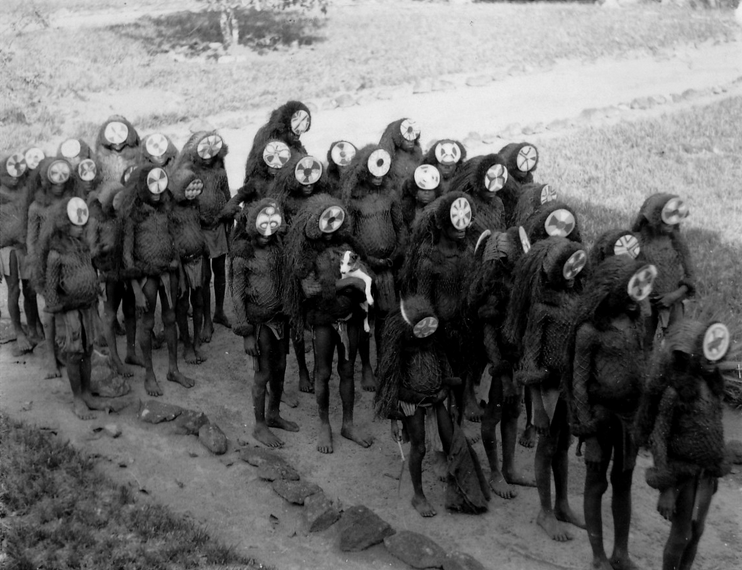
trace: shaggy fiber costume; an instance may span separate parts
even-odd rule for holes
[[[491,154],[472,158],[461,166],[451,184],[452,191],[466,192],[476,207],[476,213],[472,222],[472,229],[468,233],[468,240],[472,248],[484,230],[501,231],[506,230],[504,207],[499,195],[508,180],[508,175],[503,158],[496,154]]]
[[[609,229],[598,236],[589,252],[589,266],[596,269],[602,262],[610,257],[617,255],[622,255],[627,256],[633,259],[645,260],[640,247],[638,240],[631,231],[623,229]]]
[[[570,206],[558,200],[554,200],[546,203],[536,210],[524,221],[523,225],[531,244],[552,237],[563,237],[575,242],[581,242],[579,219],[575,210]]]
[[[520,189],[515,207],[510,216],[506,216],[507,227],[524,225],[530,216],[532,215],[542,207],[558,199],[557,192],[548,184],[527,183],[523,185]]]
[[[342,192],[342,186],[344,178],[348,171],[348,167],[353,159],[358,150],[353,144],[348,141],[341,140],[332,142],[327,153],[327,192],[340,199]]]
[[[267,326],[282,339],[286,318],[283,313],[284,275],[284,263],[282,237],[286,230],[285,224],[280,207],[276,201],[270,198],[264,198],[241,213],[237,220],[230,252],[230,268],[229,279],[236,319],[232,329],[235,334],[243,337],[254,334],[259,326]],[[266,227],[270,227],[271,235],[277,234],[280,239],[275,239],[265,246],[256,244],[257,237],[261,235],[259,223]]]
[[[137,165],[140,157],[140,139],[137,132],[129,121],[120,115],[115,115],[108,118],[101,127],[98,134],[95,147],[95,154],[98,165],[101,171],[102,183],[115,182],[120,182],[122,176],[127,167]]]
[[[3,156],[0,160],[0,249],[5,250],[9,247],[24,257],[26,246],[26,240],[28,199],[27,195],[28,169],[23,156],[19,154]],[[1,274],[9,275],[10,268],[6,266],[5,258],[9,258],[10,249],[2,255],[0,263]]]
[[[103,173],[91,148],[84,140],[72,138],[67,140],[60,144],[57,153],[57,157],[65,159],[70,164],[72,171],[72,176],[75,181],[75,195],[80,197],[87,201],[87,196],[92,192],[96,190],[103,180]]]
[[[85,140],[77,138],[71,138],[61,143],[57,151],[56,157],[63,158],[68,161],[73,169],[76,169],[77,167],[83,160],[96,158],[93,151]]]
[[[386,313],[397,305],[395,275],[396,271],[401,265],[407,242],[407,228],[403,221],[401,208],[393,193],[392,180],[389,174],[383,175],[380,180],[369,168],[369,161],[373,161],[381,146],[369,145],[358,151],[351,164],[343,186],[342,199],[349,213],[351,233],[358,252],[374,272],[377,292],[376,307],[380,313]]]
[[[266,196],[272,198],[281,206],[286,225],[290,226],[294,217],[312,195],[327,193],[328,189],[326,174],[320,161],[312,156],[295,153],[276,173],[272,183],[266,192]]]
[[[138,164],[142,166],[149,165],[160,167],[170,174],[175,161],[178,156],[179,152],[177,148],[170,138],[161,133],[152,133],[145,136],[141,139],[140,152],[138,160]]]
[[[411,228],[415,221],[419,216],[425,207],[443,194],[442,187],[441,173],[436,166],[428,164],[424,164],[417,167],[413,173],[405,182],[403,186],[400,204],[404,221],[408,228]]]
[[[440,186],[438,196],[447,193],[451,188],[451,182],[460,166],[466,161],[467,153],[463,144],[457,140],[449,139],[442,139],[433,143],[423,157],[422,164],[428,164],[436,167],[440,173]]]
[[[420,131],[415,122],[407,118],[403,118],[390,123],[385,129],[379,141],[379,145],[389,153],[392,159],[391,173],[389,173],[394,191],[397,197],[401,196],[403,183],[413,174],[416,167],[422,163],[423,153],[420,144]]]

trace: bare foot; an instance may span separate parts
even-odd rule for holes
[[[80,396],[90,410],[104,411],[109,412],[117,412],[129,405],[130,401],[128,400],[109,400],[96,397],[91,394],[84,394]]]
[[[18,356],[33,351],[34,346],[23,332],[18,332],[16,339],[16,345],[13,351],[13,356]]]
[[[163,392],[156,379],[153,372],[147,372],[145,376],[145,390],[149,396],[162,396]]]
[[[611,565],[607,558],[603,557],[604,558],[594,558],[590,567],[594,570],[613,570]]]
[[[214,324],[219,324],[227,328],[231,328],[231,324],[228,319],[224,313],[215,313],[212,320]]]
[[[320,453],[328,454],[333,452],[332,432],[329,424],[322,424],[320,427],[320,433],[318,439],[317,448]]]
[[[44,376],[45,379],[49,379],[61,377],[61,374],[58,367],[56,365],[45,367]]]
[[[178,383],[187,388],[191,388],[195,385],[195,381],[192,379],[184,375],[178,371],[168,372],[166,377],[168,381]]]
[[[606,570],[639,570],[639,566],[632,561],[627,555],[623,556],[619,556],[615,554],[608,561],[610,565]]]
[[[470,421],[477,423],[481,422],[482,417],[484,412],[480,405],[474,401],[468,398],[465,404],[465,418]]]
[[[201,341],[205,343],[210,343],[214,332],[214,328],[212,323],[205,324],[201,332]]]
[[[184,359],[187,364],[194,364],[192,365],[200,364],[200,361],[196,355],[193,347],[186,346],[184,349]]]
[[[512,485],[524,486],[529,487],[536,487],[535,479],[528,477],[517,471],[512,471],[510,472],[503,472],[503,475],[506,482]]]
[[[299,432],[299,427],[297,423],[284,419],[280,415],[272,417],[270,416],[266,418],[266,422],[269,427],[280,429],[287,431],[294,432]]]
[[[88,420],[95,419],[98,415],[96,413],[89,409],[85,401],[80,397],[73,397],[73,411],[78,418],[82,420]]]
[[[489,481],[489,486],[495,494],[505,499],[514,499],[517,495],[517,491],[508,484],[501,473],[491,473]]]
[[[519,439],[519,443],[522,447],[529,448],[533,448],[535,444],[536,438],[536,434],[535,427],[531,424],[526,426],[524,431]]]
[[[198,361],[199,364],[207,361],[208,357],[204,355],[204,353],[198,348],[194,347],[194,352]]]
[[[140,357],[134,352],[127,354],[124,361],[125,363],[141,367],[145,367],[144,363]]]
[[[257,423],[252,434],[254,438],[269,448],[283,448],[284,442],[271,431],[265,423]]]
[[[116,373],[121,376],[125,377],[129,377],[133,376],[133,371],[128,367],[121,362],[120,359],[111,359],[110,363]]]
[[[562,506],[556,506],[554,510],[554,515],[557,520],[571,524],[585,530],[586,526],[584,518],[573,511],[569,505],[564,505]]]
[[[421,516],[427,518],[435,516],[437,512],[427,500],[423,494],[422,496],[414,495],[411,501],[412,506],[414,507]]]
[[[309,371],[305,369],[299,371],[299,391],[306,393],[314,393],[314,384],[308,372]]]
[[[369,364],[363,367],[361,379],[361,386],[364,391],[371,392],[376,392],[376,380],[372,368]]]
[[[542,509],[537,518],[537,523],[547,534],[554,541],[565,542],[573,539],[573,535],[558,521],[553,513],[545,513]]]
[[[481,437],[481,430],[478,429],[472,430],[465,426],[464,432],[468,443],[471,445],[475,444],[480,441]]]
[[[284,390],[282,394],[281,401],[291,408],[295,408],[298,407],[299,403],[297,394],[292,391],[291,392]]]
[[[343,426],[341,429],[341,435],[347,439],[355,442],[362,447],[366,448],[370,447],[373,442],[373,437],[363,433],[356,430],[355,426],[352,425],[348,426]]]

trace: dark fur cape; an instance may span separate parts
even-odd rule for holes
[[[575,221],[575,227],[567,237],[571,241],[578,242],[582,241],[580,230],[579,216],[574,208],[563,202],[557,200],[547,203],[530,215],[523,224],[525,230],[532,244],[550,237],[545,228],[545,223],[551,213],[560,209],[565,209],[573,214]]]

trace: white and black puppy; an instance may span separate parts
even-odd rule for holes
[[[367,269],[360,259],[358,254],[350,250],[345,250],[341,257],[340,270],[341,278],[350,277],[356,277],[362,280],[365,284],[364,292],[365,290],[366,301],[361,304],[361,308],[365,311],[366,315],[364,319],[364,330],[369,333],[370,329],[368,315],[369,307],[375,303],[371,293],[372,279],[368,273]]]

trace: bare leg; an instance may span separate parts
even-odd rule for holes
[[[154,325],[154,315],[157,298],[158,280],[149,277],[142,288],[142,292],[146,299],[148,307],[139,317],[140,330],[138,332],[139,343],[143,358],[142,358],[145,369],[145,389],[148,395],[153,396],[161,396],[163,392],[157,381],[153,368],[152,357],[152,333]]]
[[[361,386],[364,391],[372,392],[376,390],[376,381],[370,361],[370,335],[364,331],[360,333],[358,350],[360,357],[362,368]],[[379,345],[377,342],[377,352]]]
[[[295,423],[285,419],[280,415],[280,411],[286,366],[286,349],[287,345],[283,340],[279,341],[268,327],[262,327],[261,338],[265,333],[265,350],[261,347],[261,356],[266,353],[271,373],[269,381],[270,385],[270,392],[267,419],[267,425],[275,428],[293,432],[299,431],[299,426]],[[286,326],[285,333],[289,332]]]
[[[83,394],[81,367],[83,355],[78,353],[74,354],[68,353],[66,359],[67,363],[66,370],[73,396],[73,411],[78,418],[82,420],[88,420],[96,418],[96,414],[88,407]]]
[[[54,378],[62,376],[57,365],[56,349],[55,318],[53,314],[45,312],[42,316],[42,322],[44,330],[45,341],[45,347],[44,358],[45,378]]]
[[[320,431],[317,446],[318,451],[325,454],[333,452],[332,430],[329,421],[329,381],[332,370],[332,365],[335,343],[335,332],[330,325],[316,326],[314,330],[314,358],[315,362],[314,371],[316,398],[320,423]]]
[[[421,516],[426,517],[436,516],[437,512],[428,501],[424,493],[422,485],[422,464],[426,452],[425,441],[425,431],[424,427],[425,411],[423,408],[418,408],[413,416],[405,417],[404,424],[406,430],[410,438],[409,463],[409,470],[413,487],[414,494],[411,502],[413,506]]]
[[[198,363],[206,362],[207,358],[202,351],[201,339],[201,335],[203,324],[203,295],[200,287],[191,290],[191,305],[193,313],[193,346],[195,355]]]
[[[106,291],[106,298],[104,301],[104,310],[102,327],[109,349],[110,357],[110,361],[117,373],[125,377],[129,377],[133,375],[132,370],[121,361],[118,351],[115,333],[116,314],[121,294],[121,287],[119,283],[111,282],[105,283]]]
[[[207,254],[203,259],[202,280],[203,309],[204,321],[201,338],[202,342],[210,343],[214,332],[211,310],[211,279],[212,275],[210,259]]]
[[[303,333],[305,331],[296,331],[292,329],[291,331],[293,346],[299,374],[299,391],[307,393],[314,393],[314,384],[312,379],[310,376],[306,362],[306,351]]]
[[[521,408],[521,403],[518,397],[504,399],[502,418],[500,425],[502,444],[502,471],[505,481],[511,485],[534,487],[536,486],[535,480],[523,474],[515,465],[515,450],[518,428],[518,420]]]
[[[588,464],[586,472],[584,495],[584,512],[589,540],[593,554],[592,568],[599,570],[612,570],[604,549],[602,517],[602,498],[608,487],[607,475],[608,461],[598,465]]]
[[[193,387],[196,384],[194,380],[184,375],[179,371],[177,359],[177,333],[175,321],[175,312],[168,299],[164,286],[161,283],[159,290],[162,317],[168,349],[168,367],[167,380],[173,382],[178,383],[187,388]],[[177,272],[170,272],[170,297],[174,303],[177,298],[178,286],[178,277]]]
[[[38,308],[37,297],[29,279],[22,279],[21,282],[24,300],[23,301],[26,317],[29,340],[32,345],[38,344],[43,338],[43,331],[39,327],[40,322]]]
[[[92,369],[92,364],[91,360],[92,352],[87,352],[82,355],[79,367],[82,393],[82,398],[89,409],[94,410],[110,412],[116,412],[125,407],[130,402],[123,400],[113,401],[106,399],[98,398],[92,395],[90,382]]]
[[[524,396],[524,403],[526,411],[526,425],[524,431],[519,440],[519,443],[522,447],[531,448],[535,445],[536,437],[536,431],[533,424],[532,413],[532,398],[530,390],[526,389]]]
[[[614,549],[610,561],[612,567],[616,570],[634,570],[637,566],[630,560],[628,547],[632,505],[631,492],[633,473],[633,469],[618,472],[615,467],[611,475],[611,482],[613,494],[612,501],[612,511],[614,523]]]
[[[264,325],[260,330],[259,338],[257,340],[260,353],[258,358],[259,369],[254,372],[252,392],[255,426],[253,432],[253,437],[266,446],[272,448],[283,448],[284,442],[270,430],[266,421],[265,407],[266,393],[266,387],[274,372],[271,368],[272,363],[270,341],[267,336],[273,334]],[[271,392],[271,398],[275,397]]]
[[[693,540],[693,509],[695,498],[695,478],[690,478],[679,488],[675,504],[675,510],[669,536],[663,552],[663,570],[678,570],[682,568],[690,568],[681,566],[687,548]]]
[[[699,487],[696,498],[699,504],[699,510],[697,514],[697,519],[691,523],[691,537],[684,551],[680,564],[680,570],[690,570],[695,559],[697,552],[699,543],[705,529],[705,523],[714,491],[706,487]]]
[[[559,401],[553,421],[559,422],[560,428],[555,452],[552,459],[552,469],[555,485],[555,496],[554,513],[557,520],[571,524],[583,529],[586,529],[584,518],[573,511],[569,505],[568,492],[568,452],[570,440],[570,434],[566,406],[565,402]]]
[[[136,306],[134,294],[129,285],[120,284],[120,289],[122,310],[124,317],[124,321],[126,332],[126,350],[125,363],[138,366],[144,367],[144,361],[136,354],[136,343],[137,325]]]
[[[225,268],[226,254],[212,259],[214,281],[215,313],[214,311],[213,322],[231,329],[231,325],[224,311],[224,304],[226,285],[226,273]]]
[[[27,353],[33,350],[33,346],[29,340],[21,324],[20,305],[19,307],[21,284],[15,252],[11,250],[10,257],[10,275],[7,276],[8,296],[8,308],[12,324],[16,337],[16,345],[14,353],[16,355]],[[27,314],[27,320],[29,320],[29,315]]]
[[[359,430],[354,424],[355,385],[354,380],[354,369],[357,352],[359,334],[361,329],[359,324],[352,319],[347,323],[349,344],[346,351],[342,344],[338,343],[338,372],[340,379],[340,394],[343,411],[341,434],[345,438],[355,442],[362,447],[369,448],[373,442],[373,437]]]
[[[194,344],[191,340],[188,324],[188,319],[189,297],[190,288],[188,288],[177,298],[177,309],[175,316],[178,330],[180,334],[180,338],[183,344],[183,356],[186,363],[191,364],[197,364],[199,363],[194,350]],[[196,332],[194,329],[194,340]]]
[[[495,374],[490,385],[489,400],[482,417],[481,428],[482,443],[490,466],[490,474],[489,485],[493,492],[504,499],[511,499],[517,496],[517,491],[508,484],[500,470],[497,446],[497,425],[501,422],[503,393],[500,374]]]

